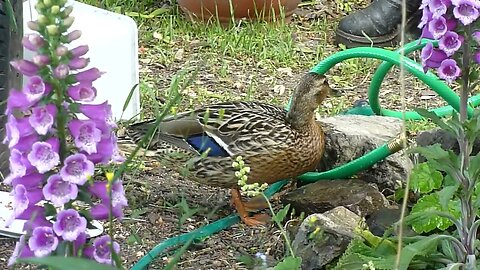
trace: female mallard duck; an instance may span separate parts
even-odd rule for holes
[[[307,73],[296,87],[294,97],[289,111],[276,106],[255,102],[226,102],[165,118],[159,125],[147,148],[153,151],[166,143],[188,151],[195,155],[188,163],[189,177],[193,180],[207,185],[231,188],[232,200],[242,220],[249,225],[260,225],[262,221],[248,215],[237,185],[237,179],[232,163],[240,155],[250,170],[247,183],[273,183],[280,180],[296,177],[308,171],[314,170],[321,159],[324,151],[324,134],[322,128],[315,119],[315,110],[331,91],[325,76],[314,73]],[[156,120],[151,120],[131,125],[127,131],[128,136],[138,143]]]

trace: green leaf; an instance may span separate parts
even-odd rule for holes
[[[458,157],[455,153],[450,150],[447,151],[441,148],[441,144],[436,144],[424,147],[415,147],[407,152],[414,153],[418,153],[425,157],[428,161],[430,166],[434,169],[446,172],[453,177],[454,177],[456,171],[458,171]]]
[[[286,218],[290,205],[291,204],[288,204],[276,213],[273,215],[272,219],[277,222],[279,223],[284,222],[282,221]]]
[[[277,264],[274,268],[274,270],[300,270],[301,268],[302,261],[301,257],[297,257],[289,256],[287,257],[285,257],[283,261]]]
[[[480,153],[479,153],[473,157],[470,158],[470,161],[469,166],[467,169],[471,179],[476,181],[480,176]]]
[[[445,187],[441,190],[437,192],[439,199],[440,207],[441,205],[442,209],[448,209],[449,207],[450,202],[453,197],[459,186],[457,185],[453,186],[447,186]]]
[[[45,265],[57,270],[93,270],[91,269],[100,270],[115,270],[121,268],[116,268],[112,266],[107,265],[98,263],[92,260],[87,259],[83,258],[73,257],[49,256],[50,257],[35,258],[31,258],[19,259],[18,262],[22,262],[27,263],[39,265]]]
[[[416,192],[422,193],[429,193],[434,190],[440,188],[443,181],[443,177],[442,173],[438,171],[431,168],[428,163],[420,163],[415,166],[412,171],[411,176],[410,185],[411,183],[411,189]]]
[[[445,239],[440,241],[440,245],[441,249],[442,252],[445,257],[452,261],[457,261],[457,255],[453,245],[451,241],[447,239]]]
[[[408,220],[415,232],[420,233],[429,232],[437,228],[443,230],[444,230],[454,224],[449,218],[441,217],[431,212],[449,212],[448,209],[443,208],[440,202],[438,193],[434,193],[422,196],[413,207],[409,215],[410,217]]]
[[[43,207],[44,207],[45,211],[45,216],[55,216],[57,213],[56,209],[53,205],[49,203],[45,203]]]
[[[123,113],[127,108],[136,89],[139,84],[138,83],[134,85],[131,89],[126,99],[122,108],[122,115]]]
[[[431,120],[438,126],[443,129],[455,135],[456,133],[453,128],[446,123],[435,113],[422,108],[415,108],[414,110],[422,116]]]
[[[407,270],[412,260],[416,256],[428,256],[437,249],[438,243],[441,239],[442,236],[437,235],[434,235],[423,238],[423,239],[408,245],[402,248],[400,259],[400,262],[398,266],[398,270]]]

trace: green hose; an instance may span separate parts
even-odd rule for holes
[[[388,71],[395,65],[399,66],[401,62],[407,71],[413,74],[435,91],[451,105],[432,110],[438,115],[443,116],[450,114],[454,109],[459,111],[460,103],[459,97],[442,81],[430,72],[424,73],[422,67],[412,60],[400,55],[401,50],[391,51],[378,48],[363,47],[345,50],[337,53],[327,58],[314,67],[311,72],[324,74],[335,65],[347,59],[363,57],[379,59],[384,61],[377,70],[372,79],[372,83],[369,89],[369,97],[370,105],[376,114],[400,118],[405,117],[402,112],[394,111],[381,108],[378,97],[381,84]],[[405,140],[402,136],[384,144],[361,157],[339,167],[323,172],[308,172],[298,177],[300,181],[311,182],[329,179],[345,179],[360,171],[368,168],[403,148]],[[144,270],[160,254],[166,249],[175,246],[181,245],[191,240],[209,236],[238,223],[241,219],[236,215],[231,215],[191,232],[168,239],[156,246],[133,266],[130,270]],[[423,47],[428,42],[434,42],[429,40],[422,40],[421,42],[415,41],[406,45],[403,49],[408,54]],[[270,185],[265,193],[269,198],[286,184],[287,179]],[[406,112],[405,119],[417,120],[422,118],[417,112]],[[470,103],[474,106],[480,105],[480,96],[475,96],[470,99]],[[473,115],[473,108],[469,106],[468,111],[469,115]],[[291,103],[291,98],[287,106],[287,110]]]
[[[148,265],[160,254],[166,249],[172,247],[184,244],[189,241],[193,239],[198,239],[212,235],[233,225],[239,222],[241,220],[237,214],[233,214],[203,227],[201,227],[191,232],[176,236],[168,239],[164,241],[156,246],[147,254],[138,261],[130,270],[142,270],[147,269]],[[271,197],[283,187],[289,181],[283,180],[278,182],[271,184],[264,192],[267,197]]]
[[[335,65],[345,60],[353,58],[373,58],[382,60],[387,62],[379,72],[388,71],[393,64],[399,66],[402,61],[405,70],[411,73],[422,81],[441,96],[445,100],[458,112],[460,109],[460,99],[458,95],[450,89],[447,85],[431,72],[425,73],[420,65],[414,61],[406,57],[402,57],[397,51],[389,51],[381,48],[365,47],[358,47],[339,52],[325,59],[312,69],[311,72],[323,74]],[[373,86],[370,87],[369,97],[370,105],[376,114],[381,114],[383,112],[380,108],[378,97],[379,88],[384,76],[377,75],[376,80],[372,80]],[[416,111],[406,112],[406,120],[410,119],[414,120],[423,119]],[[419,41],[414,41],[405,47],[411,50],[416,49],[425,45],[427,41],[423,41],[422,45],[415,46]],[[403,118],[403,113],[399,112],[393,112],[396,118]],[[473,116],[473,107],[468,107],[468,115]]]
[[[393,63],[384,61],[378,68],[374,75],[373,75],[368,94],[370,107],[374,112],[375,114],[380,115],[403,119],[403,113],[399,111],[395,111],[387,109],[381,108],[379,101],[380,86],[387,74],[394,65]],[[402,51],[407,55],[414,51],[421,49],[428,43],[432,43],[434,46],[438,46],[438,41],[436,41],[425,39],[420,40],[422,41],[414,41],[407,44],[401,49],[396,50],[396,53],[400,55]],[[450,115],[453,111],[453,106],[444,106],[431,110],[431,111],[442,117]],[[409,120],[419,120],[423,118],[418,113],[409,111],[405,113],[405,118]],[[432,80],[432,84],[438,85],[439,84],[446,85],[441,81],[432,73],[428,72],[425,76],[428,77],[428,80]],[[469,102],[472,107],[477,107],[480,103],[480,96],[477,95],[470,98]],[[437,90],[438,89],[444,90],[450,93],[454,93],[451,89],[443,87],[441,88],[432,87],[433,90],[440,94]],[[451,104],[449,99],[445,98],[449,104]]]

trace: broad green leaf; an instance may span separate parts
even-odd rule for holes
[[[83,258],[73,257],[49,256],[50,257],[35,258],[31,258],[19,259],[18,262],[40,265],[45,265],[53,269],[58,270],[93,270],[91,269],[100,270],[117,270],[122,268],[116,268],[112,266],[107,265],[98,263],[92,260],[87,259]]]
[[[284,222],[282,221],[286,218],[290,205],[291,204],[287,204],[287,205],[277,212],[272,218],[275,221],[279,223]]]
[[[301,270],[302,259],[299,257],[287,256],[289,257],[285,257],[282,262],[278,263],[274,268],[274,270]]]
[[[427,256],[436,251],[437,249],[438,243],[441,239],[442,235],[432,235],[414,243],[408,245],[402,248],[400,259],[400,262],[398,266],[398,270],[405,270],[409,269],[409,266],[415,256]]]
[[[440,202],[438,193],[434,193],[422,196],[413,207],[410,213],[411,217],[408,220],[415,232],[420,233],[429,232],[437,228],[443,230],[444,230],[454,224],[449,218],[441,217],[431,212],[443,212],[448,213],[454,216],[458,216],[460,214],[455,211],[454,207],[455,201],[450,201],[448,209],[443,208]]]
[[[410,180],[411,188],[413,191],[421,193],[429,193],[434,190],[440,188],[443,181],[443,177],[442,173],[436,170],[432,169],[426,161],[425,163],[420,163],[415,166],[412,171]]]

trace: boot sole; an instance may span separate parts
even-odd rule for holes
[[[397,45],[400,41],[401,33],[400,25],[399,24],[394,32],[385,35],[373,37],[361,36],[354,35],[337,28],[336,32],[335,43],[344,45],[348,48],[361,47],[369,47],[373,46],[378,47],[386,47],[393,46]],[[418,22],[418,14],[416,13],[408,20],[406,24],[407,34],[407,39],[416,39],[419,35],[418,29],[415,22]],[[413,38],[410,36],[414,36]]]

